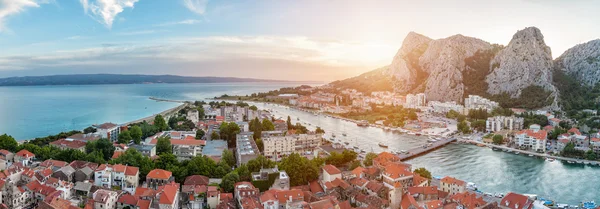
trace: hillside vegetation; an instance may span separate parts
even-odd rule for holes
[[[377,91],[393,91],[393,85],[394,81],[393,77],[386,74],[388,66],[381,68],[362,74],[358,76],[342,80],[335,81],[331,83],[334,87],[338,88],[347,89],[355,89],[360,92],[367,94]]]

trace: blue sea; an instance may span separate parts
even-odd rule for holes
[[[224,94],[233,95],[245,95],[253,93],[300,85],[299,83],[205,83],[201,84],[143,84],[109,85],[54,86],[0,87],[0,134],[10,134],[18,140],[22,140],[56,134],[62,131],[81,130],[93,124],[100,124],[105,122],[122,123],[150,116],[178,105],[177,103],[151,101],[148,97],[154,97],[179,100],[203,100]],[[322,83],[312,83],[317,85]]]

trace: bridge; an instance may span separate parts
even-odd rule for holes
[[[398,156],[402,162],[403,161],[408,160],[418,156],[423,155],[434,150],[442,147],[448,144],[457,140],[456,138],[447,138],[442,140],[430,143],[430,145],[428,144],[429,146],[425,145],[413,148],[414,149],[407,150],[407,153],[403,153],[399,155]]]

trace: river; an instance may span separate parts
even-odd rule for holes
[[[480,190],[491,193],[502,193],[515,192],[523,194],[536,194],[540,197],[552,199],[560,203],[574,204],[591,200],[600,201],[600,181],[596,180],[600,172],[600,166],[577,165],[564,163],[559,161],[549,162],[539,158],[513,154],[465,144],[449,144],[449,145],[408,161],[415,168],[423,167],[431,171],[433,176],[452,176],[468,182],[475,182]],[[332,118],[274,105],[257,103],[258,108],[271,109],[276,116],[285,118],[291,114],[294,123],[299,121],[313,130],[318,126],[325,130],[328,137],[332,131],[337,135],[336,139],[342,139],[367,151],[381,152],[385,149],[379,147],[377,143],[382,142],[388,145],[390,150],[406,150],[427,143],[427,137],[419,136],[405,135],[372,127],[358,127],[354,123]],[[347,136],[341,136],[345,132]]]

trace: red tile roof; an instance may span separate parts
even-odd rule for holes
[[[60,139],[53,142],[50,142],[50,145],[53,145],[59,147],[64,147],[72,149],[79,149],[86,146],[87,143],[82,141],[72,140],[74,141],[64,139]]]
[[[436,186],[433,186],[429,187],[410,187],[408,188],[408,192],[412,195],[417,194],[421,194],[428,195],[437,194],[438,192],[438,190]]]
[[[123,154],[124,154],[124,151],[114,151],[114,152],[111,158],[114,159],[116,159]]]
[[[147,174],[147,178],[158,179],[168,179],[172,176],[172,172],[160,169],[154,169]]]
[[[4,149],[0,149],[0,154],[5,155],[5,156],[12,153],[12,152],[9,151]]]
[[[438,209],[443,207],[443,202],[440,200],[432,200],[425,203],[427,209]]]
[[[341,171],[336,167],[332,165],[328,164],[328,165],[323,166],[323,170],[329,174],[330,175],[341,174]]]
[[[29,151],[25,149],[22,150],[16,153],[16,157],[17,156],[28,158],[31,157],[35,157],[35,154],[34,154]]]
[[[55,166],[56,167],[63,167],[67,165],[68,163],[63,161],[48,159],[40,164],[40,166],[45,167]]]
[[[139,199],[135,197],[132,195],[127,193],[123,195],[116,201],[119,203],[121,203],[131,205],[136,205],[138,200]]]
[[[192,140],[184,139],[170,139],[171,145],[181,145],[198,146],[202,146],[206,145],[206,141],[205,140],[201,140],[191,139]],[[157,144],[157,139],[152,139],[150,143],[151,144]]]
[[[453,184],[461,186],[465,186],[467,184],[463,181],[449,176],[447,176],[443,178],[442,177],[441,182],[446,183],[451,185]]]
[[[168,184],[164,186],[164,187],[159,198],[160,199],[159,202],[161,204],[165,204],[172,205],[175,201],[178,189],[177,186],[170,184]]]
[[[578,135],[582,135],[580,131],[578,130],[580,129],[578,129],[574,127],[570,129],[566,132],[568,133],[572,133]]]
[[[407,193],[403,195],[400,205],[401,205],[401,208],[406,209],[410,207],[411,206],[413,206],[418,209],[423,209],[423,208],[419,206],[414,198],[415,197],[413,197]]]
[[[521,135],[524,134],[532,138],[539,140],[543,140],[547,139],[547,132],[544,130],[540,130],[536,132],[536,131],[530,129],[526,129],[518,132],[517,135]]]
[[[499,206],[511,208],[509,209],[531,209],[533,206],[533,201],[532,201],[526,196],[520,194],[509,192],[501,201]]]
[[[352,185],[361,187],[368,183],[368,180],[367,180],[363,178],[355,177],[357,178],[353,178],[349,180],[349,183]]]
[[[138,199],[137,206],[141,209],[149,209],[150,207],[150,203],[152,203],[148,200],[144,200],[140,199],[139,201]]]
[[[473,193],[465,192],[462,193],[459,193],[452,196],[450,198],[452,201],[457,203],[462,206],[466,209],[474,209],[482,206],[488,203],[482,199],[484,198],[480,197],[477,197],[477,195]]]
[[[413,185],[420,185],[428,181],[430,181],[426,178],[421,176],[417,173],[413,173]]]
[[[310,191],[315,194],[317,193],[321,193],[324,192],[324,191],[320,184],[316,181],[312,181],[311,183],[310,181]]]
[[[184,180],[184,185],[208,185],[209,183],[209,178],[205,176],[199,175],[194,175],[186,177],[185,182]]]
[[[401,178],[402,177],[413,176],[413,173],[408,170],[408,168],[403,166],[399,164],[393,163],[388,163],[384,168],[384,175],[385,175],[393,179]]]
[[[372,180],[368,182],[366,186],[367,189],[376,193],[383,189],[384,185],[384,184],[374,180]]]
[[[360,166],[351,171],[351,173],[355,175],[356,177],[360,177],[362,174],[366,169]]]

